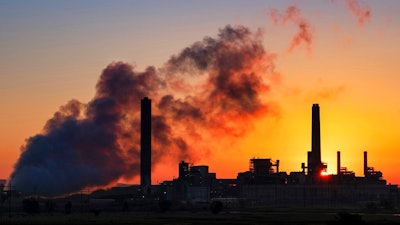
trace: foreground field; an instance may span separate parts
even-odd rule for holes
[[[378,224],[400,224],[400,217],[393,213],[375,213],[349,212],[343,213],[337,210],[323,209],[304,209],[285,208],[281,209],[263,209],[240,211],[224,211],[217,214],[213,214],[208,211],[193,212],[187,211],[176,211],[160,213],[161,212],[129,212],[101,213],[97,215],[93,213],[74,213],[69,215],[63,214],[55,214],[51,215],[43,214],[30,215],[20,214],[2,214],[0,218],[0,224],[167,224],[171,225],[210,224],[284,224],[308,224],[312,225],[323,224]]]

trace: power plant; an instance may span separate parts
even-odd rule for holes
[[[117,186],[106,191],[102,190],[94,191],[87,196],[92,199],[117,199],[131,202],[136,208],[147,207],[149,203],[159,202],[163,200],[196,204],[210,203],[216,200],[222,201],[225,207],[262,206],[287,207],[285,206],[306,207],[333,206],[337,207],[346,206],[364,206],[368,204],[378,205],[383,204],[393,206],[398,204],[400,198],[398,185],[387,184],[381,172],[368,164],[368,156],[367,151],[363,152],[364,159],[363,166],[364,176],[358,176],[341,165],[341,152],[337,150],[337,167],[336,174],[326,174],[327,165],[321,161],[320,109],[318,104],[312,104],[311,135],[311,151],[307,151],[307,163],[302,162],[299,171],[285,172],[280,169],[280,160],[273,160],[269,158],[250,158],[248,171],[239,172],[235,178],[217,178],[216,173],[209,171],[208,165],[192,165],[182,159],[177,166],[178,178],[167,180],[155,185],[151,183],[152,120],[151,99],[144,97],[141,101],[140,146],[140,185]],[[6,188],[5,192],[11,192],[11,186],[7,189],[3,184],[2,188]],[[81,194],[78,198],[81,205],[83,199]]]
[[[203,201],[207,202],[211,199],[234,199],[256,204],[277,205],[285,206],[290,205],[312,206],[321,205],[351,205],[355,204],[389,202],[396,205],[399,198],[398,185],[387,185],[386,180],[382,179],[382,172],[376,170],[368,165],[367,152],[364,150],[364,177],[358,177],[352,172],[341,166],[340,151],[337,152],[337,174],[326,175],[327,165],[321,161],[320,109],[318,104],[312,104],[311,141],[311,151],[307,151],[307,163],[301,163],[301,170],[289,173],[279,170],[280,160],[273,160],[269,158],[254,158],[250,159],[249,171],[239,172],[236,178],[228,179],[216,179],[216,173],[208,173],[208,166],[201,166],[201,170],[196,166],[191,166],[186,162],[182,161],[179,165],[179,177],[171,181],[165,181],[159,186],[160,192],[167,200]]]

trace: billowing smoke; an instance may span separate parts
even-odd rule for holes
[[[128,179],[139,175],[140,153],[140,99],[146,96],[152,99],[153,153],[153,164],[169,159],[174,161],[187,160],[194,162],[198,159],[219,150],[209,147],[223,139],[233,139],[245,135],[256,119],[269,113],[271,108],[260,97],[269,91],[269,75],[274,73],[273,55],[264,50],[261,31],[251,32],[248,28],[241,26],[227,26],[220,30],[217,38],[207,37],[171,57],[162,68],[149,67],[143,72],[137,72],[131,65],[121,62],[113,62],[104,69],[96,86],[96,95],[87,105],[73,99],[65,105],[48,120],[42,132],[27,139],[11,176],[12,185],[24,193],[38,193],[42,195],[53,196],[76,192],[84,188],[106,186],[115,182],[122,178]]]
[[[311,46],[313,38],[313,33],[311,28],[308,22],[302,14],[300,10],[297,6],[292,5],[286,8],[286,10],[282,13],[275,9],[270,9],[269,14],[273,22],[278,25],[285,25],[288,23],[292,23],[296,25],[298,29],[297,33],[294,36],[287,50],[290,52],[295,48],[299,46],[304,43],[309,53],[311,52]]]

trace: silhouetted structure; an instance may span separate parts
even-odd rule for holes
[[[307,166],[308,170],[308,174],[312,176],[313,178],[317,178],[326,167],[321,161],[321,147],[320,126],[320,114],[319,105],[317,104],[313,104],[312,109],[312,129],[311,152],[308,152],[308,164]]]
[[[326,174],[327,165],[321,161],[321,146],[319,104],[312,104],[312,138],[311,151],[308,151],[307,166],[302,162],[301,171],[288,173],[279,171],[279,160],[274,161],[269,158],[254,158],[250,159],[249,171],[237,173],[237,179],[216,179],[215,173],[208,173],[208,166],[193,166],[189,168],[189,164],[183,161],[179,165],[179,178],[172,181],[163,182],[161,190],[165,198],[171,200],[198,201],[207,201],[211,199],[217,199],[231,204],[245,201],[249,203],[273,205],[300,205],[307,206],[347,204],[360,204],[371,203],[378,204],[385,202],[392,204],[397,204],[399,197],[399,190],[397,185],[386,185],[386,180],[382,179],[382,173],[367,165],[367,152],[364,152],[364,177],[358,177],[352,172],[341,166],[340,151],[337,151],[337,174]]]
[[[341,164],[341,156],[340,151],[337,151],[337,172],[338,180],[342,181],[346,179],[350,180],[354,178],[355,178],[355,173],[353,171],[349,171],[348,172],[347,167],[342,167]]]
[[[140,141],[141,145],[140,158],[141,158],[140,165],[140,184],[144,190],[148,190],[151,186],[151,129],[151,99],[146,97],[141,100],[141,134]]]
[[[367,179],[372,180],[377,180],[381,179],[382,175],[382,172],[378,171],[375,171],[374,167],[369,167],[368,164],[367,152],[365,150],[364,153],[364,175]]]
[[[280,160],[273,160],[269,158],[251,158],[248,171],[238,173],[236,178],[216,179],[216,173],[210,173],[207,165],[194,166],[182,160],[178,165],[179,177],[170,181],[164,181],[158,185],[151,185],[151,99],[146,97],[141,100],[141,174],[140,185],[136,185],[95,191],[88,196],[90,207],[102,207],[106,203],[110,203],[109,207],[115,207],[115,201],[124,202],[124,211],[131,205],[138,210],[149,209],[153,207],[154,203],[166,200],[175,202],[180,209],[195,209],[195,205],[203,208],[211,202],[216,201],[223,202],[224,208],[267,205],[268,206],[300,206],[305,207],[336,206],[378,206],[390,209],[400,202],[400,194],[398,185],[387,185],[382,176],[382,172],[376,170],[368,165],[367,152],[364,150],[364,176],[355,176],[355,173],[341,166],[341,153],[337,150],[337,174],[331,174],[321,173],[328,167],[321,160],[321,146],[319,104],[313,104],[312,111],[312,138],[311,151],[308,151],[307,166],[304,162],[300,165],[302,170],[288,173],[279,170]],[[9,186],[4,186],[6,181],[0,180],[0,188],[3,192],[2,199],[11,203],[11,196],[18,196],[17,192]],[[82,193],[73,198],[75,202],[82,204]]]
[[[185,176],[186,178],[189,174],[189,164],[187,162],[181,161],[181,163],[179,165],[179,179],[185,179]]]
[[[163,196],[162,197],[168,200],[190,201],[195,202],[209,202],[211,194],[211,190],[214,186],[213,182],[217,181],[216,180],[216,173],[209,173],[209,169],[208,166],[202,165],[189,167],[189,163],[182,161],[179,164],[179,177],[171,181],[165,181],[161,184]]]

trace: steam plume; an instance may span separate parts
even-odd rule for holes
[[[153,164],[169,159],[177,162],[183,159],[194,161],[211,153],[211,145],[217,139],[239,137],[246,134],[256,118],[267,115],[270,110],[267,104],[261,100],[260,95],[269,91],[269,75],[274,73],[273,55],[265,51],[262,42],[262,33],[258,31],[254,33],[244,26],[227,26],[220,30],[217,38],[207,37],[171,57],[162,68],[148,67],[144,72],[137,72],[131,65],[121,62],[113,62],[104,69],[96,86],[96,93],[92,100],[85,105],[74,99],[62,106],[44,126],[43,132],[27,139],[11,176],[11,182],[17,189],[27,194],[36,192],[42,195],[53,196],[76,192],[84,188],[109,185],[121,178],[131,178],[139,174],[140,132],[140,99],[148,95],[153,101]]]
[[[273,22],[278,25],[280,24],[285,25],[290,22],[295,24],[298,28],[298,32],[294,36],[287,50],[290,52],[295,48],[303,43],[305,44],[308,52],[311,53],[311,46],[313,37],[313,33],[311,28],[307,20],[305,19],[300,10],[297,6],[290,6],[282,13],[275,9],[269,10],[269,14]]]
[[[370,10],[369,6],[358,0],[346,0],[346,3],[348,8],[358,19],[358,23],[361,28],[364,24],[364,23],[369,22],[371,14],[371,10]]]

